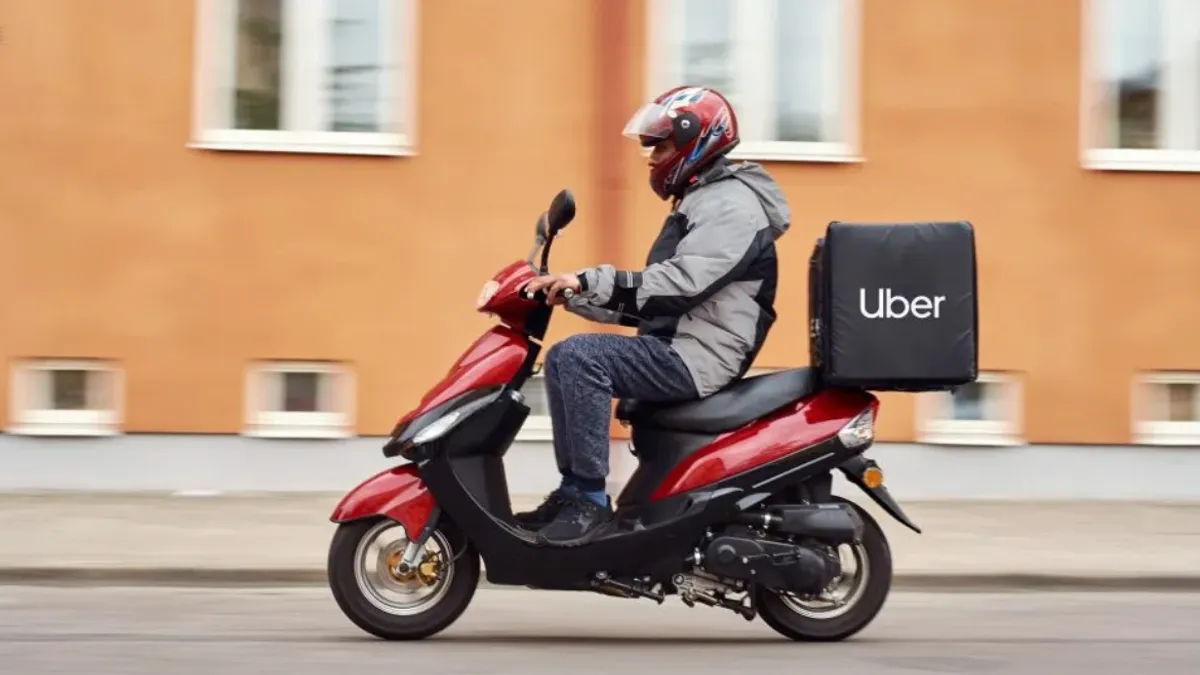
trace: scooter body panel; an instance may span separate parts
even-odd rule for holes
[[[877,405],[876,399],[868,393],[856,391],[823,390],[756,422],[719,437],[712,443],[689,455],[673,467],[649,497],[650,501],[658,501],[699,489],[736,475],[742,474],[785,457],[799,449],[824,442],[835,436],[848,422],[869,407]]]
[[[453,365],[440,382],[428,391],[417,406],[398,421],[393,436],[418,417],[472,390],[501,386],[511,381],[517,374],[528,357],[530,350],[529,343],[521,333],[507,326],[496,326],[487,331],[476,340]]]

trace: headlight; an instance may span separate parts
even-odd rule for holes
[[[412,442],[416,445],[424,444],[440,438],[451,429],[461,416],[461,411],[456,410],[448,413],[427,426],[417,433],[413,438]]]
[[[868,445],[874,441],[874,419],[873,410],[868,408],[845,425],[837,434],[839,441],[849,450]]]
[[[483,286],[476,301],[476,308],[479,309],[485,306],[496,294],[500,287],[499,283],[494,280],[488,280]]]

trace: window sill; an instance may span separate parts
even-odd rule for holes
[[[260,438],[295,439],[345,439],[355,436],[352,425],[342,415],[334,413],[264,413],[248,424],[243,432],[244,436]]]
[[[1105,149],[1093,149],[1085,152],[1081,163],[1085,169],[1100,171],[1161,172],[1200,172],[1200,151],[1172,150]]]
[[[918,442],[931,445],[971,446],[986,447],[1007,447],[1022,446],[1026,444],[1008,425],[992,422],[947,421],[931,423],[918,435]]]
[[[247,130],[214,130],[202,133],[199,138],[188,143],[188,148],[218,151],[348,155],[401,157],[417,155],[406,136],[398,134],[344,132],[298,132]]]
[[[768,161],[807,163],[839,163],[844,164],[861,163],[866,160],[847,144],[836,143],[780,142],[743,142],[729,154],[730,159],[737,160]]]
[[[318,425],[302,426],[253,425],[244,430],[243,435],[248,437],[270,439],[346,439],[351,438],[355,435],[351,429],[339,426],[324,426]]]
[[[522,429],[518,431],[515,440],[521,442],[553,442],[553,438],[552,427],[548,418],[542,419],[541,418],[529,417]]]
[[[1174,446],[1200,446],[1200,422],[1147,422],[1136,425],[1134,431],[1134,443],[1141,445]]]
[[[113,413],[81,411],[30,411],[16,420],[5,432],[14,435],[60,437],[109,437],[123,434]]]

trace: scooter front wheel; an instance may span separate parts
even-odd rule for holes
[[[402,571],[400,562],[410,537],[401,524],[388,519],[371,519],[340,524],[333,537],[328,558],[328,581],[335,600],[345,615],[362,630],[381,638],[391,640],[419,640],[438,633],[450,626],[466,609],[473,597],[480,577],[480,561],[477,553],[465,538],[452,531],[448,523],[439,524],[426,543],[424,560],[412,570]]]

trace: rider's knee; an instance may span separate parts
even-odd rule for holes
[[[576,334],[556,343],[549,348],[546,354],[545,365],[547,376],[554,377],[559,368],[566,363],[578,361],[586,351],[581,346],[582,342],[586,339],[584,335]]]

